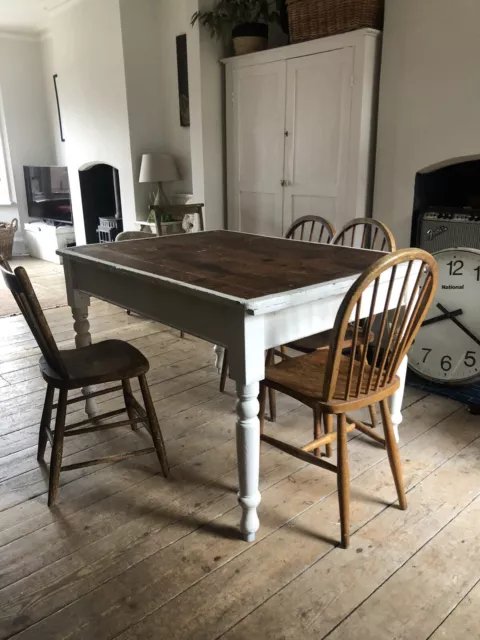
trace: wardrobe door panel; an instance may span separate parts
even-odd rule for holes
[[[235,134],[236,138],[235,153],[235,179],[237,183],[235,207],[237,216],[237,229],[246,232],[273,235],[282,235],[283,195],[282,181],[284,173],[284,137],[285,115],[286,64],[283,61],[246,67],[235,72],[234,87]]]
[[[285,174],[287,185],[284,191],[284,228],[300,215],[317,214],[329,218],[336,227],[340,227],[349,217],[346,207],[348,180],[348,168],[350,137],[350,125],[352,106],[353,48],[348,47],[304,57],[294,58],[287,62],[287,94],[286,117]]]

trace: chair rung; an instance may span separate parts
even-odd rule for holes
[[[83,401],[93,398],[98,397],[105,394],[122,390],[122,386],[121,385],[117,386],[102,390],[90,393],[83,395],[67,400],[67,405],[68,405]],[[52,405],[53,410],[54,409],[58,408],[58,403]]]
[[[47,426],[46,429],[46,434],[51,446],[53,447],[54,434],[49,426]]]
[[[148,454],[155,452],[155,448],[151,447],[147,449],[143,449],[132,452],[121,454],[111,456],[103,458],[91,460],[85,462],[62,466],[60,471],[67,471],[96,465],[111,462],[116,462],[128,459],[128,458],[135,457]]]
[[[93,418],[89,418],[67,426],[65,430],[66,432],[72,429],[80,427],[89,424],[93,422],[97,423],[98,421],[114,417],[121,414],[126,412],[126,407],[121,409],[115,410],[96,416]]]
[[[124,420],[122,421],[89,427],[72,431],[65,432],[65,437],[68,437],[85,434],[98,431],[127,426],[138,423],[139,422],[143,422],[143,418],[134,418],[132,419]]]
[[[331,433],[333,434],[326,435],[309,443],[301,448],[304,452],[309,452],[318,448],[325,445],[330,444],[335,441],[336,441],[337,437],[337,433]]]
[[[356,429],[363,433],[384,446],[385,446],[385,439],[381,436],[374,430],[363,423],[347,415],[347,421],[351,424],[348,426],[353,428],[348,430]]]
[[[330,471],[337,473],[337,467],[330,463],[298,448],[263,434],[261,436],[261,440],[305,462],[310,463]]]
[[[141,421],[149,432],[151,434],[150,426],[147,414],[144,408],[136,399],[133,395],[130,397],[131,405],[133,409],[142,420]]]

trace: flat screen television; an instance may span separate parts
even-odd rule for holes
[[[67,167],[55,166],[24,166],[24,171],[28,213],[29,217],[58,223],[73,224],[72,211],[68,173]]]

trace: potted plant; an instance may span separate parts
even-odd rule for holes
[[[279,13],[277,9],[277,0],[219,0],[214,9],[209,11],[198,11],[193,14],[191,21],[192,26],[198,21],[209,30],[211,36],[220,38],[231,31],[235,53],[237,55],[259,51],[267,48],[268,42],[268,24],[279,21]]]

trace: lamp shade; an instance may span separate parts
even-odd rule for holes
[[[172,182],[180,179],[177,167],[174,159],[171,155],[154,153],[149,153],[147,154],[143,154],[142,159],[139,179],[139,183]]]

